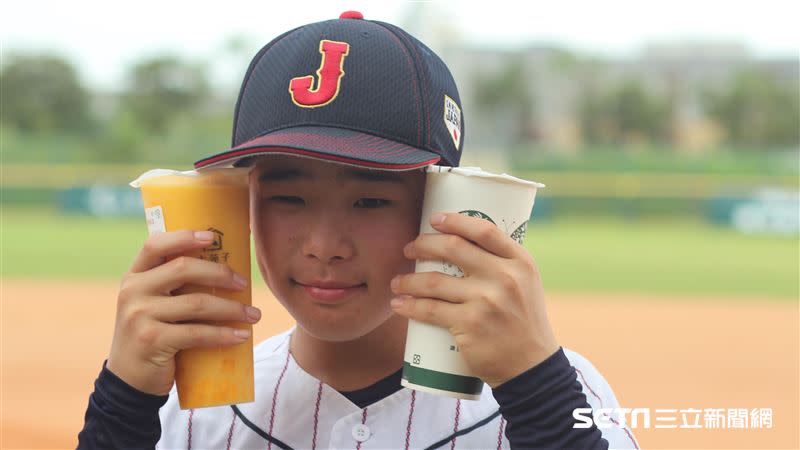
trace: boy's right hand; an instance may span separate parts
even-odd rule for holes
[[[176,295],[171,294],[186,284],[210,286],[232,290],[246,289],[247,281],[225,265],[186,256],[175,256],[206,247],[212,243],[213,232],[184,230],[156,234],[149,237],[129,270],[123,278],[118,297],[114,336],[106,367],[128,384],[141,391],[155,395],[167,395],[175,380],[175,354],[181,350],[196,347],[228,346],[245,342],[250,336],[250,331],[201,323],[181,323],[203,321],[235,321],[253,324],[262,316],[259,310],[234,301],[203,293]]]

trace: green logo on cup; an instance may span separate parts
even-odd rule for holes
[[[467,216],[480,218],[488,221],[496,225],[496,224],[492,218],[486,214],[480,211],[474,210],[463,210],[465,211],[460,211],[459,214],[462,214]]]
[[[444,261],[442,263],[442,271],[447,274],[458,277],[463,277],[464,275],[463,271],[457,266]],[[510,237],[520,244],[522,244],[526,231],[528,220],[519,225],[511,234]],[[496,222],[488,215],[478,210],[464,210],[459,212],[459,214],[484,219],[497,226]]]
[[[526,231],[528,221],[525,221],[520,225],[511,233],[510,237],[520,244],[522,244]],[[493,224],[497,225],[495,221],[488,215],[480,211],[476,210],[465,210],[458,213],[469,216],[480,218],[488,221]]]
[[[529,221],[524,221],[520,226],[516,228],[512,234],[509,236],[513,239],[520,244],[522,244],[525,235],[528,222]]]

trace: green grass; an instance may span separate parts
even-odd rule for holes
[[[535,257],[547,289],[558,291],[641,293],[738,297],[769,297],[798,300],[798,239],[794,236],[745,235],[732,230],[686,220],[671,222],[627,222],[618,220],[596,220],[578,220],[532,224],[527,231],[525,245]]]
[[[13,277],[69,279],[74,278],[119,278],[128,268],[147,235],[144,220],[120,219],[99,219],[88,217],[61,216],[46,210],[29,211],[12,209],[5,207],[3,211],[2,246],[2,277]]]
[[[535,256],[548,291],[563,291],[609,293],[644,293],[693,296],[704,295],[728,298],[753,297],[798,300],[798,237],[745,235],[729,230],[689,221],[662,222],[569,219],[562,221],[531,223],[524,244]],[[62,279],[118,279],[127,269],[146,236],[143,219],[97,219],[86,217],[63,217],[52,211],[13,209],[7,207],[3,209],[2,250],[2,278]],[[261,279],[254,264],[254,280]]]
[[[794,145],[781,149],[760,147],[743,149],[719,148],[701,152],[687,153],[671,147],[649,147],[638,151],[617,147],[587,147],[577,153],[555,149],[544,151],[535,151],[520,149],[512,153],[512,165],[519,170],[612,173],[641,173],[645,174],[666,173],[717,175],[757,175],[761,176],[786,175],[797,176],[799,155]]]

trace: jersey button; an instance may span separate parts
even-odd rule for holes
[[[369,439],[371,435],[370,428],[363,424],[357,424],[352,429],[352,436],[355,440],[359,442],[363,442]]]

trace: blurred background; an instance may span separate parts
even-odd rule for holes
[[[187,170],[195,160],[228,147],[238,86],[254,53],[279,33],[306,23],[334,18],[347,9],[358,9],[368,18],[399,24],[435,50],[449,66],[459,86],[465,118],[464,163],[543,182],[525,242],[539,263],[563,342],[590,357],[612,383],[624,407],[775,408],[775,427],[770,430],[635,430],[641,444],[653,448],[798,448],[798,331],[800,199],[800,6],[793,1],[728,2],[558,2],[554,4],[502,2],[347,2],[259,3],[231,0],[214,8],[148,1],[112,6],[108,3],[29,1],[3,4],[0,20],[0,119],[2,236],[3,438],[3,448],[73,447],[91,385],[111,340],[116,285],[146,236],[140,197],[126,183],[154,166]],[[43,417],[62,427],[44,436],[36,430]],[[285,315],[263,333],[264,337],[290,320]]]

